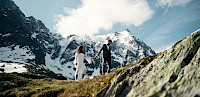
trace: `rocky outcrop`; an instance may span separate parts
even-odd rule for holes
[[[178,42],[169,49],[161,53],[154,57],[150,57],[145,59],[135,66],[128,69],[118,75],[109,88],[106,88],[101,91],[104,91],[104,95],[99,95],[103,92],[100,91],[97,95],[99,97],[122,97],[126,96],[131,97],[150,97],[148,96],[155,97],[161,96],[164,97],[164,96],[171,97],[199,97],[200,95],[200,55],[200,30],[194,32],[189,36]]]

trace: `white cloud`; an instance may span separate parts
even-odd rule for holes
[[[66,11],[68,15],[59,15],[57,23],[55,27],[55,30],[59,33],[60,33],[64,36],[66,36],[72,34],[95,34],[99,32],[101,30],[108,30],[112,29],[113,25],[117,23],[127,24],[136,26],[137,27],[141,25],[146,21],[150,19],[153,16],[154,12],[149,6],[147,1],[145,0],[82,0],[82,4],[79,8],[75,9],[73,9],[65,8],[65,12]]]
[[[193,0],[157,0],[159,5],[162,6],[172,7],[175,6],[183,6],[192,1]]]

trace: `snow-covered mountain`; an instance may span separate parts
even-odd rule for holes
[[[121,32],[115,32],[110,34],[104,35],[95,36],[83,35],[72,35],[66,38],[64,42],[61,42],[61,46],[66,48],[65,52],[71,52],[71,53],[73,57],[74,51],[79,45],[83,45],[85,48],[86,54],[89,56],[95,56],[101,48],[104,43],[107,43],[108,38],[109,39],[113,40],[113,43],[111,47],[112,58],[114,63],[118,66],[121,64],[124,64],[131,63],[136,60],[143,57],[155,55],[155,52],[148,46],[143,42],[138,39],[135,38],[128,29],[125,30]],[[70,59],[67,60],[69,60],[74,58],[70,58],[67,56],[68,57],[62,57],[64,62],[67,61],[66,59],[68,58]]]
[[[40,20],[38,20],[33,17],[26,17],[14,3],[12,0],[1,0],[0,3],[0,47],[0,62],[15,63],[25,64],[24,68],[27,68],[27,71],[36,73],[43,74],[56,78],[63,79],[62,75],[68,79],[74,79],[74,65],[71,63],[74,59],[74,53],[77,47],[81,45],[85,46],[85,51],[88,56],[95,56],[98,52],[101,47],[106,41],[108,39],[112,39],[113,41],[111,50],[112,54],[112,69],[125,64],[133,62],[142,57],[148,56],[155,55],[155,52],[148,46],[143,42],[133,36],[129,30],[127,29],[121,32],[115,32],[110,34],[104,35],[95,36],[85,35],[71,35],[64,39],[60,34],[51,33]],[[99,69],[98,67],[101,63],[101,58],[99,55],[99,58],[95,59],[92,64],[86,64],[89,70],[88,75],[98,75]],[[6,72],[6,66],[0,66],[1,72]]]
[[[110,34],[104,35],[95,36],[87,35],[71,35],[69,36],[65,39],[61,40],[59,45],[61,46],[59,54],[61,56],[59,56],[53,60],[55,62],[50,61],[46,61],[46,64],[53,64],[48,67],[49,68],[55,69],[54,64],[58,64],[65,65],[67,64],[68,65],[64,67],[74,67],[72,63],[74,58],[74,54],[77,47],[81,45],[83,45],[85,48],[86,55],[92,57],[96,55],[97,55],[103,44],[107,42],[107,39],[112,39],[113,41],[113,43],[111,47],[112,59],[112,67],[110,68],[114,69],[119,66],[134,62],[135,61],[143,57],[155,55],[155,52],[148,46],[143,42],[138,39],[135,38],[127,28],[126,30],[125,30],[121,32],[115,32]],[[92,75],[98,75],[99,73],[98,68],[101,63],[101,55],[98,57],[100,58],[94,59],[92,64],[85,64],[90,68],[88,69],[95,68],[90,71],[92,72],[96,72],[95,74],[93,73]],[[52,55],[48,54],[46,56],[47,60],[51,60],[50,57]],[[58,67],[60,71],[61,69],[62,71],[62,67]],[[48,59],[47,57],[48,55],[49,57]],[[74,74],[74,71],[73,73],[70,74]]]

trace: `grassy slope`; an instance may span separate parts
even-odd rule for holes
[[[18,86],[15,88],[6,90],[6,91],[0,93],[0,96],[12,96],[23,97],[27,96],[38,97],[53,97],[57,96],[61,97],[78,96],[94,96],[102,89],[106,86],[111,85],[111,83],[118,74],[122,72],[126,69],[131,67],[139,63],[143,60],[145,60],[145,58],[139,60],[133,64],[127,65],[127,66],[116,69],[114,72],[104,75],[95,77],[96,78],[90,79],[85,79],[80,81],[66,80],[58,80],[50,78],[48,78],[44,76],[34,75],[36,74],[24,73],[20,74],[16,73],[4,74],[0,74],[0,79],[2,79],[5,81],[12,81],[13,83],[17,83]]]

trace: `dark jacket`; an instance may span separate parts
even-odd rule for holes
[[[98,57],[101,52],[103,49],[103,58],[109,59],[108,58],[110,59],[111,57],[110,47],[109,45],[109,49],[108,51],[107,44],[104,44],[100,50],[98,54]]]

